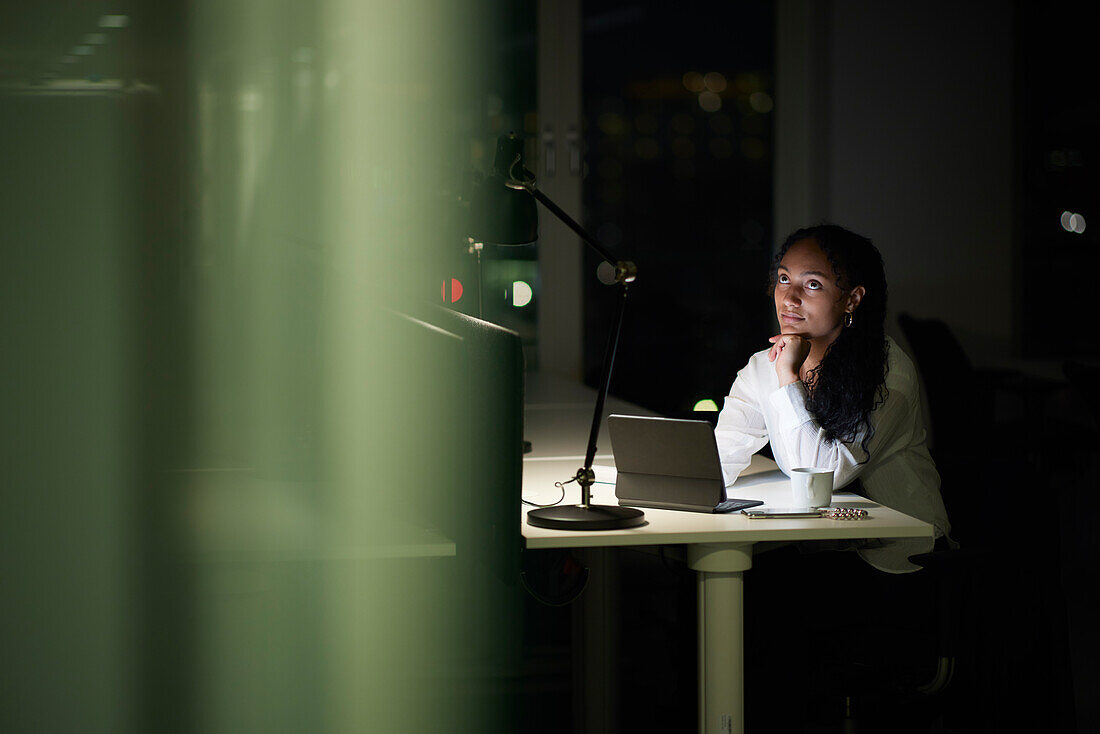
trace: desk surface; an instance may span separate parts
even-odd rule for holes
[[[639,527],[598,531],[567,531],[536,527],[526,524],[526,513],[532,507],[524,504],[521,518],[523,535],[528,548],[627,546],[668,544],[921,537],[932,537],[932,525],[850,493],[835,493],[833,506],[866,508],[871,517],[861,520],[796,519],[751,519],[740,513],[712,514],[644,508],[647,523]],[[783,505],[789,494],[789,479],[767,458],[755,456],[751,467],[728,492],[737,498],[763,500],[766,504]],[[527,460],[524,465],[524,499],[542,504],[554,501],[562,492],[553,483],[570,479],[582,462],[568,459],[540,460]],[[594,504],[617,505],[613,484],[601,483],[614,475],[608,460],[595,465],[597,480],[592,492]],[[579,489],[575,482],[566,485],[565,505],[579,503]]]
[[[619,530],[568,531],[530,526],[525,520],[531,505],[523,505],[520,519],[527,548],[623,546],[671,544],[921,537],[931,537],[934,529],[928,524],[853,494],[836,493],[833,505],[867,509],[871,517],[863,520],[795,519],[750,519],[738,512],[721,515],[645,508],[646,525]],[[571,479],[583,462],[596,391],[561,378],[533,374],[528,377],[525,437],[532,442],[532,451],[523,462],[523,499],[541,504],[556,501],[562,492],[553,484]],[[789,480],[770,459],[757,455],[748,469],[728,491],[732,497],[763,500],[767,504],[782,506],[789,494]],[[613,458],[609,450],[598,450],[594,468],[597,481],[592,490],[594,504],[616,505]],[[606,413],[655,414],[640,407],[609,396],[599,443],[610,448],[606,425]],[[577,504],[580,500],[579,486],[574,482],[565,485],[566,491],[562,504]]]
[[[531,373],[526,377],[525,394],[525,423],[524,438],[532,443],[532,451],[525,456],[524,471],[528,470],[527,461],[533,459],[541,460],[571,458],[576,463],[569,477],[583,464],[596,398],[596,391],[584,385],[551,374]],[[606,401],[598,443],[597,460],[613,466],[606,420],[607,415],[618,413],[653,416],[658,414],[609,395]]]

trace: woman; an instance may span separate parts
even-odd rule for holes
[[[918,380],[913,363],[884,332],[887,289],[882,257],[869,240],[836,225],[822,225],[795,231],[783,244],[772,267],[771,286],[781,333],[771,338],[772,348],[756,353],[738,374],[718,420],[715,431],[727,486],[748,466],[752,455],[770,441],[778,466],[787,474],[795,467],[811,466],[833,469],[836,490],[860,478],[864,493],[871,499],[935,525],[935,537],[946,536],[950,528],[939,489],[939,476],[926,448]],[[861,557],[876,568],[895,574],[919,569],[907,556],[932,549],[933,540],[911,539],[875,543],[858,548]]]

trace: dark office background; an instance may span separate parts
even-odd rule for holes
[[[617,395],[665,414],[690,414],[697,400],[723,397],[735,372],[767,340],[771,309],[764,291],[772,241],[771,175],[774,18],[771,2],[698,2],[687,6],[656,2],[585,2],[584,8],[585,221],[608,245],[639,263],[639,283],[632,289],[613,385]],[[615,294],[591,276],[585,282],[585,380],[597,384]],[[590,255],[586,260],[586,276],[594,273],[599,261]]]
[[[1100,268],[1100,228],[1088,221],[1086,212],[1100,199],[1100,181],[1096,166],[1100,136],[1100,112],[1095,75],[1089,74],[1093,24],[1072,22],[1080,8],[1072,2],[1042,3],[1023,2],[1018,5],[1018,61],[1016,85],[1018,105],[1019,205],[1020,276],[1018,297],[1023,356],[1060,359],[1100,356],[1100,345],[1083,321],[1092,310],[1087,289],[1075,287],[1078,277]],[[1071,223],[1065,213],[1085,215],[1085,221]]]

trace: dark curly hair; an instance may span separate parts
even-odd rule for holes
[[[863,285],[865,293],[853,314],[851,326],[845,328],[828,348],[822,361],[811,373],[807,381],[809,395],[808,408],[817,420],[829,440],[854,441],[862,426],[867,429],[861,443],[865,462],[869,457],[867,446],[874,431],[868,416],[886,399],[887,344],[884,330],[887,300],[887,284],[882,256],[869,239],[834,224],[823,224],[793,231],[780,248],[771,267],[769,292],[774,295],[780,261],[793,244],[804,239],[813,239],[831,263],[837,286],[845,290]]]

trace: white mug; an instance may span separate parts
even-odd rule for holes
[[[791,474],[792,506],[796,508],[817,508],[830,506],[833,486],[833,470],[810,467],[792,468]]]

